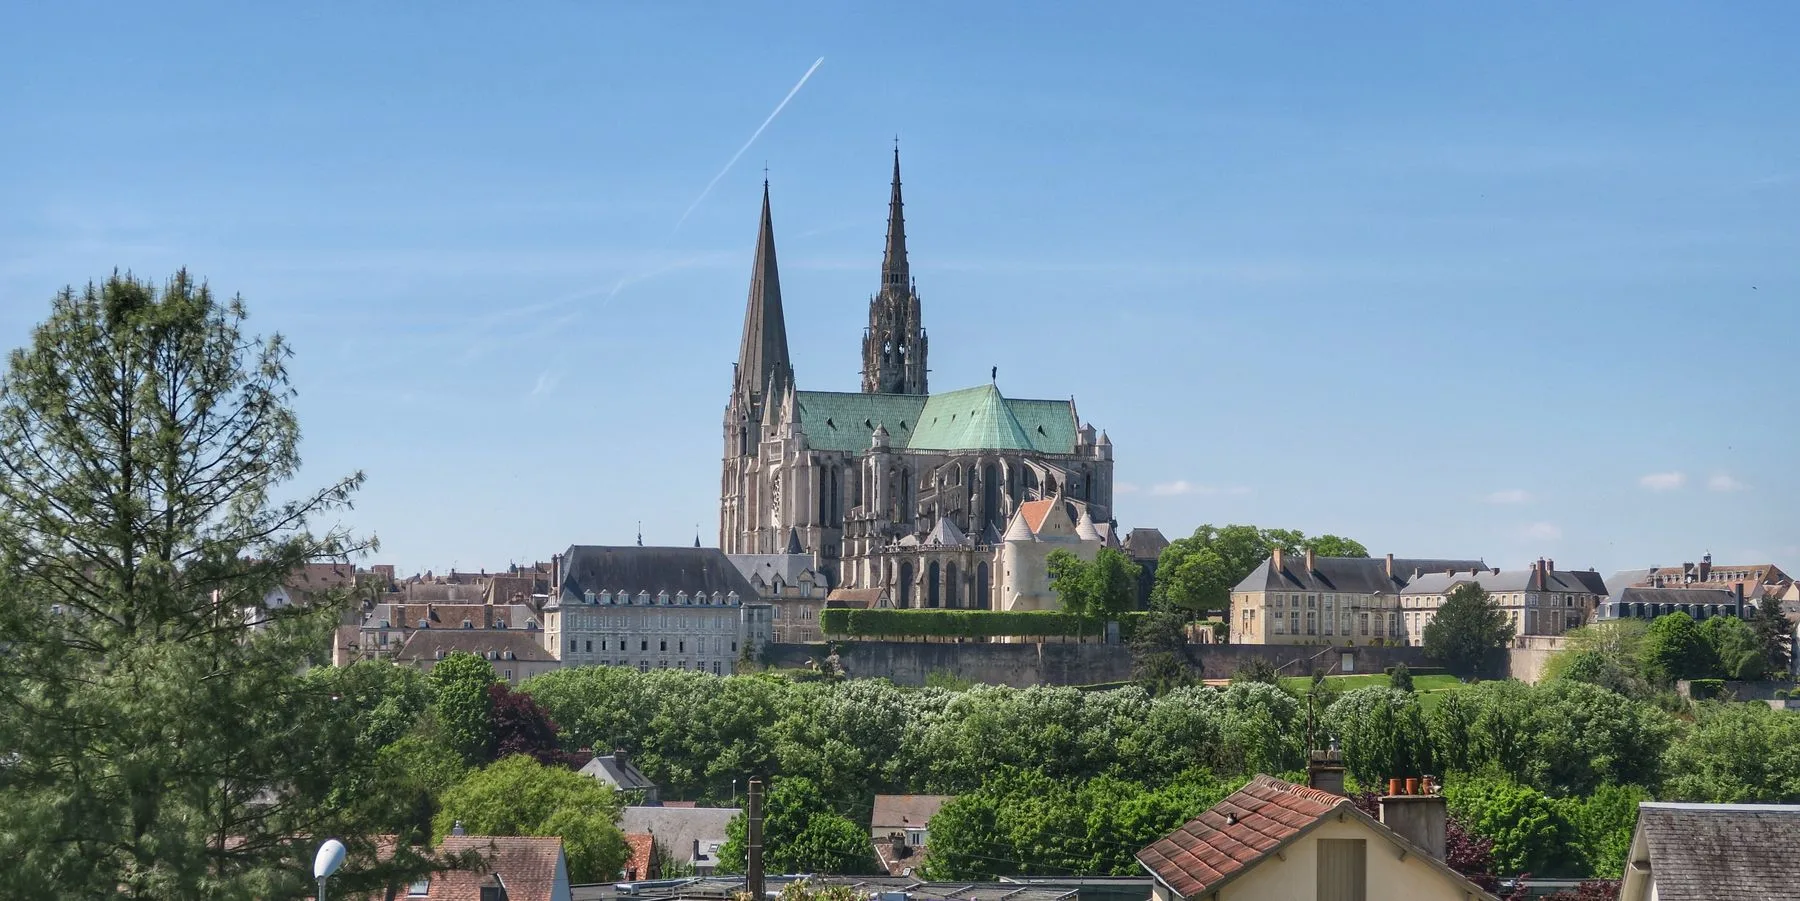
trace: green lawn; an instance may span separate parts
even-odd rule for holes
[[[1465,684],[1452,675],[1415,675],[1413,679],[1414,690],[1422,695],[1460,689]],[[1389,685],[1389,677],[1383,673],[1327,677],[1334,687],[1349,690],[1374,685]],[[1311,677],[1287,677],[1280,680],[1283,687],[1295,691],[1305,691],[1311,684]]]

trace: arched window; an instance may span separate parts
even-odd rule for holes
[[[925,606],[929,608],[939,608],[941,599],[940,568],[936,561],[931,561],[927,568],[927,596]]]
[[[913,564],[909,561],[900,564],[898,586],[898,608],[908,608],[912,606],[914,573]]]
[[[976,579],[975,594],[971,601],[970,606],[979,609],[992,609],[993,605],[991,597],[990,574],[989,564],[984,561],[978,564],[976,572]]]
[[[1002,509],[1001,483],[997,464],[991,462],[985,467],[982,477],[982,484],[984,520],[982,526],[984,530],[991,525],[999,529],[1005,513]]]
[[[959,578],[959,569],[955,562],[949,562],[945,570],[945,607],[958,608],[962,606]]]

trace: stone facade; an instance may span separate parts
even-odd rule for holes
[[[743,655],[755,655],[772,637],[772,610],[760,600],[738,570],[717,549],[572,546],[552,562],[559,591],[546,604],[543,611],[545,645],[567,666],[594,665],[627,666],[643,671],[654,669],[694,670],[719,675],[732,674]]]
[[[825,577],[812,569],[813,559],[807,555],[776,554],[772,555],[735,554],[726,556],[745,577],[758,597],[771,607],[773,642],[818,642],[824,640],[819,615],[825,606],[829,590]]]
[[[830,588],[884,588],[897,606],[997,608],[1004,591],[1003,539],[1023,504],[1060,499],[1073,521],[1086,517],[1104,537],[1112,534],[1113,459],[1110,439],[1080,421],[1073,401],[1006,398],[992,383],[936,395],[927,394],[927,343],[906,252],[897,156],[880,290],[871,300],[861,393],[798,390],[788,352],[768,191],[766,183],[740,354],[723,423],[720,546],[729,555],[808,555]]]
[[[1486,570],[1483,561],[1394,558],[1340,558],[1287,554],[1280,549],[1231,590],[1230,641],[1237,644],[1358,645],[1408,645],[1399,597],[1410,581],[1426,572]]]
[[[1529,570],[1478,569],[1473,572],[1427,572],[1412,580],[1400,593],[1401,625],[1407,644],[1422,645],[1424,627],[1431,622],[1451,592],[1463,584],[1480,584],[1509,618],[1518,640],[1540,636],[1557,636],[1593,621],[1607,594],[1607,586],[1597,573],[1590,571],[1557,571],[1552,560],[1539,559]]]

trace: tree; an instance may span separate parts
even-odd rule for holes
[[[1130,641],[1134,679],[1154,694],[1161,694],[1196,681],[1200,671],[1186,634],[1187,616],[1171,608],[1160,607],[1149,612],[1139,623]]]
[[[1407,664],[1399,663],[1394,666],[1389,674],[1391,688],[1411,693],[1414,689],[1413,679]]]
[[[1793,626],[1784,611],[1782,602],[1779,598],[1768,597],[1761,602],[1752,623],[1756,637],[1761,647],[1762,659],[1768,671],[1774,673],[1787,673],[1791,663]]]
[[[495,682],[488,687],[491,749],[485,758],[489,760],[497,760],[515,754],[524,754],[545,765],[567,765],[570,756],[560,748],[557,738],[558,726],[527,692],[513,690],[505,682]]]
[[[1646,677],[1662,685],[1678,680],[1710,677],[1719,667],[1717,659],[1700,628],[1687,613],[1677,612],[1656,618],[1650,625],[1640,649],[1640,666]]]
[[[1773,710],[1759,704],[1702,705],[1699,721],[1668,748],[1665,766],[1667,777],[1660,795],[1669,800],[1715,803],[1800,803],[1800,714]]]
[[[373,764],[361,717],[342,716],[325,682],[299,673],[322,655],[346,602],[340,593],[325,592],[306,605],[270,609],[263,601],[308,560],[344,559],[362,546],[340,529],[314,535],[311,524],[337,516],[363,479],[359,473],[311,491],[294,491],[299,435],[286,368],[291,351],[281,338],[247,336],[241,299],[222,300],[182,270],[160,288],[126,274],[58,294],[28,346],[11,353],[0,387],[0,593],[0,748],[7,764],[0,770],[0,896],[19,897],[235,898],[293,896],[305,892],[311,849],[294,837],[337,834],[350,838],[354,858],[343,878],[354,883],[372,848],[340,789],[350,774]]]
[[[1370,686],[1348,692],[1325,712],[1326,728],[1339,740],[1346,769],[1360,784],[1377,785],[1390,778],[1419,776],[1433,771],[1430,734],[1417,696],[1410,692],[1382,686]]]
[[[440,839],[460,823],[469,834],[504,836],[557,836],[563,840],[571,881],[579,884],[614,880],[631,853],[616,823],[621,808],[616,791],[594,779],[560,767],[546,767],[523,755],[514,755],[472,773],[442,796],[442,806],[433,821],[433,832]]]
[[[1551,799],[1532,788],[1501,779],[1476,778],[1450,782],[1444,793],[1450,814],[1474,832],[1492,840],[1495,870],[1502,875],[1528,873],[1547,876],[1578,875],[1586,871],[1574,829]]]
[[[1248,525],[1215,526],[1208,524],[1198,527],[1191,537],[1174,540],[1159,556],[1151,600],[1194,611],[1220,610],[1228,608],[1230,591],[1278,548],[1296,555],[1310,549],[1319,556],[1368,557],[1366,547],[1352,540],[1329,534],[1310,538],[1295,530],[1263,529]]]
[[[867,875],[878,871],[868,830],[837,812],[820,785],[802,776],[775,779],[765,800],[763,830],[765,868],[771,872],[840,875]],[[727,826],[727,842],[720,848],[719,867],[722,872],[743,873],[746,865],[746,826],[744,814],[737,815]]]
[[[1232,683],[1250,682],[1263,683],[1274,685],[1278,683],[1278,675],[1274,667],[1267,659],[1260,656],[1244,659],[1233,672],[1230,678]]]
[[[497,675],[488,660],[465,652],[454,652],[435,662],[428,674],[433,696],[429,709],[439,733],[451,748],[462,754],[466,762],[473,764],[489,761],[494,736],[491,715],[490,687],[497,681]]]
[[[1464,678],[1491,674],[1496,670],[1502,651],[1513,638],[1514,630],[1508,618],[1480,584],[1470,582],[1459,585],[1450,592],[1434,618],[1423,630],[1423,646],[1428,657],[1442,664],[1453,673]]]
[[[1566,679],[1594,684],[1633,698],[1647,698],[1652,691],[1641,673],[1641,650],[1649,625],[1638,619],[1620,619],[1596,623],[1569,631],[1564,637],[1565,648],[1552,656],[1545,667],[1546,679]]]
[[[1618,786],[1609,783],[1598,786],[1589,796],[1558,799],[1566,819],[1574,825],[1584,860],[1588,863],[1591,874],[1607,879],[1617,879],[1621,877],[1634,833],[1639,803],[1654,800],[1649,792],[1635,785]]]
[[[1057,594],[1064,610],[1076,616],[1079,638],[1087,621],[1122,612],[1131,608],[1135,602],[1137,582],[1142,568],[1114,549],[1104,548],[1097,553],[1094,562],[1086,562],[1067,551],[1053,551],[1048,558],[1049,585]]]
[[[1714,615],[1700,624],[1700,631],[1710,651],[1710,658],[1718,664],[1712,675],[1723,678],[1751,681],[1762,679],[1769,669],[1761,630],[1736,617]],[[1786,620],[1784,616],[1780,618],[1784,628]],[[1759,616],[1756,621],[1760,624],[1763,618]]]

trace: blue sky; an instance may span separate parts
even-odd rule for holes
[[[1560,4],[1168,4],[1119,8],[1096,4],[424,4],[12,5],[0,40],[0,345],[22,344],[56,288],[123,268],[159,277],[183,264],[250,302],[255,326],[293,341],[308,484],[361,468],[370,478],[349,521],[404,570],[497,567],[586,543],[662,543],[715,542],[722,417],[741,322],[764,162],[768,164],[793,356],[803,388],[855,390],[867,296],[877,287],[892,137],[902,137],[911,250],[940,390],[981,383],[994,365],[1008,395],[1068,397],[1116,442],[1121,526],[1158,526],[1173,538],[1204,522],[1244,522],[1350,535],[1381,552],[1612,569],[1714,557],[1800,567],[1796,376],[1800,299],[1800,6],[1693,3]],[[678,231],[677,220],[810,65],[825,62]]]

